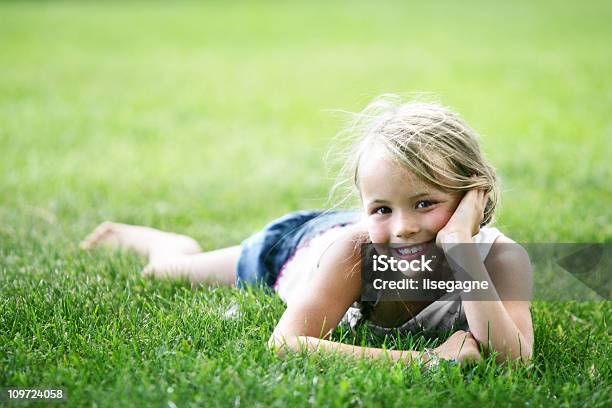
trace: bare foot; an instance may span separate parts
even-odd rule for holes
[[[110,222],[107,221],[102,223],[79,244],[82,249],[89,250],[98,247],[108,247],[118,249],[132,250],[141,255],[150,257],[186,254],[193,254],[203,252],[195,240],[187,236],[163,231],[147,227]]]

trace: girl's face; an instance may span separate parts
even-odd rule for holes
[[[419,179],[410,171],[386,158],[380,149],[374,148],[361,159],[359,169],[359,188],[367,222],[368,233],[372,243],[377,244],[405,244],[413,250],[420,249],[416,244],[430,243],[435,242],[437,234],[447,223],[460,202],[461,196],[456,193],[448,193],[435,188]]]

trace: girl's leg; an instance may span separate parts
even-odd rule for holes
[[[241,246],[234,246],[197,254],[176,255],[165,257],[159,257],[150,261],[142,272],[144,276],[153,276],[161,278],[187,278],[194,284],[220,284],[230,286],[234,286],[236,281],[236,266],[241,250]]]
[[[236,278],[236,265],[240,252],[240,245],[203,253],[196,241],[187,236],[162,231],[147,227],[108,222],[103,222],[79,245],[84,249],[91,249],[96,247],[103,246],[119,249],[133,250],[141,255],[148,257],[149,261],[142,274],[165,278],[186,278],[196,285],[200,283],[234,285]]]

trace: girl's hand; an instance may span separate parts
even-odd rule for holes
[[[444,244],[451,244],[471,242],[471,237],[479,233],[481,223],[484,217],[484,209],[489,195],[481,189],[472,189],[467,192],[462,199],[447,223],[437,234],[436,241],[437,246],[444,249]]]
[[[471,362],[479,362],[482,358],[478,343],[470,332],[459,330],[451,335],[451,337],[444,343],[432,351],[441,359],[458,361],[457,362],[462,365]]]

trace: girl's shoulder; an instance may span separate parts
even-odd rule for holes
[[[341,237],[340,237],[343,241],[346,246],[353,248],[353,255],[360,256],[361,254],[361,247],[362,245],[371,243],[368,231],[365,220],[360,220],[349,226]]]
[[[474,239],[474,242],[479,243],[491,244],[490,252],[490,256],[495,256],[508,251],[513,252],[523,247],[495,227],[483,227],[479,233]]]
[[[487,270],[494,281],[505,281],[510,278],[512,282],[523,281],[527,284],[531,284],[532,271],[531,264],[528,253],[524,247],[504,234],[500,233],[492,243],[490,250],[485,262]]]
[[[473,237],[473,242],[477,244],[493,244],[511,241],[514,242],[496,227],[492,226],[485,226],[480,228],[478,234]]]
[[[338,235],[334,241],[321,255],[319,259],[318,265],[324,263],[342,265],[345,267],[334,269],[343,275],[348,274],[353,277],[356,270],[358,275],[361,258],[361,245],[369,243],[369,235],[364,222],[360,220],[343,228],[343,231]],[[346,270],[346,266],[351,269]]]

